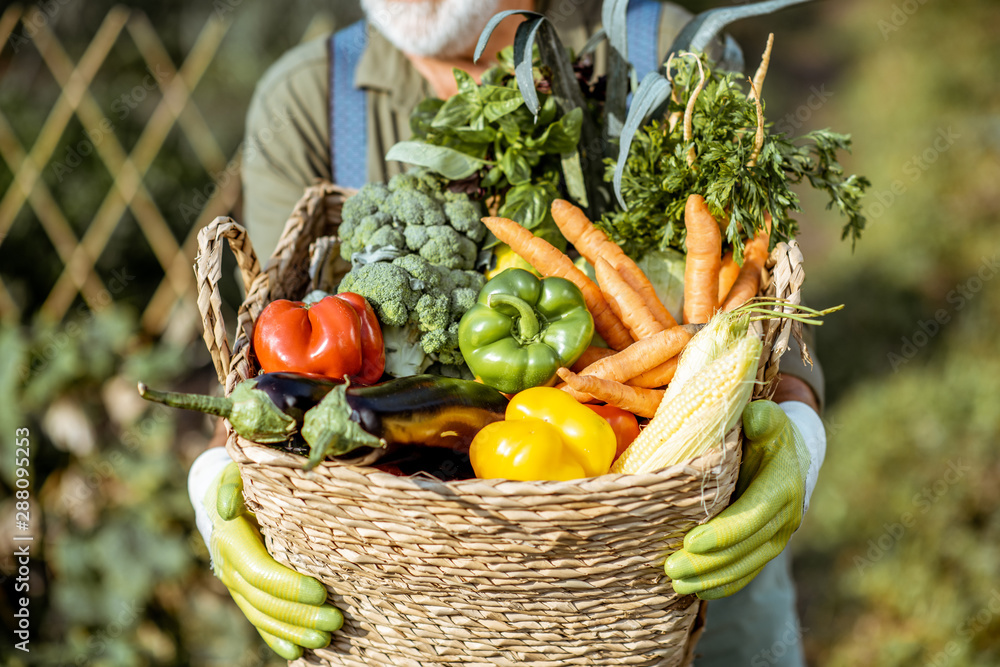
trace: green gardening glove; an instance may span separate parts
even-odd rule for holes
[[[326,602],[326,589],[316,579],[298,573],[276,562],[266,549],[254,517],[245,507],[242,491],[242,481],[236,464],[230,462],[208,483],[201,508],[196,505],[199,526],[211,554],[214,573],[230,591],[231,596],[268,645],[284,659],[293,660],[302,656],[303,648],[320,648],[330,643],[331,633],[343,625],[343,617],[340,611]],[[193,499],[196,495],[196,460],[189,477],[189,489]],[[221,462],[216,460],[213,467],[217,470]],[[204,525],[207,518],[210,528]]]
[[[664,568],[678,594],[695,594],[705,600],[723,598],[742,589],[774,558],[783,550],[802,520],[810,455],[801,432],[778,405],[770,401],[759,400],[748,404],[742,414],[744,437],[743,458],[732,505],[706,523],[691,530],[685,537],[683,547],[666,560]]]

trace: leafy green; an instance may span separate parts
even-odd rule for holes
[[[856,241],[866,225],[860,202],[869,181],[861,175],[846,176],[837,160],[837,151],[850,149],[850,136],[819,129],[795,140],[770,131],[771,123],[765,123],[762,149],[755,155],[757,110],[737,75],[706,68],[706,82],[694,105],[690,141],[685,140],[681,114],[700,78],[694,62],[685,59],[678,64],[674,76],[675,98],[668,103],[668,120],[654,120],[634,133],[627,159],[606,160],[605,180],[612,181],[620,171],[622,196],[628,209],[607,212],[597,224],[635,258],[652,248],[684,250],[683,210],[689,194],[702,194],[715,217],[726,222],[724,247],[731,247],[741,263],[744,242],[765,228],[765,214],[770,214],[774,227],[771,239],[786,240],[796,235],[797,224],[790,214],[800,210],[798,197],[790,187],[804,180],[828,194],[831,203],[847,218],[842,235]],[[639,123],[630,115],[622,135]],[[689,150],[693,148],[695,157],[689,161]],[[671,128],[670,115],[677,119]]]
[[[444,146],[438,146],[412,141],[402,141],[392,146],[386,156],[386,160],[395,160],[414,165],[428,168],[452,180],[459,180],[470,176],[485,165],[490,163],[458,150]]]
[[[428,168],[452,181],[461,181],[463,189],[482,201],[496,201],[499,214],[513,218],[527,228],[563,247],[565,243],[551,219],[549,208],[552,201],[567,191],[572,195],[586,192],[577,151],[588,116],[580,105],[567,110],[560,108],[557,95],[551,92],[552,82],[544,76],[542,67],[531,67],[530,47],[536,33],[529,30],[521,41],[520,78],[515,74],[514,47],[508,47],[498,55],[498,65],[485,72],[479,85],[465,71],[453,70],[459,92],[446,101],[433,98],[422,101],[410,115],[412,140],[394,145],[385,157]],[[524,87],[526,81],[531,83],[532,99],[526,102]],[[544,22],[536,20],[535,30],[544,33],[551,28],[540,29]],[[566,178],[561,177],[564,167],[569,172]],[[571,85],[579,87],[575,77]]]

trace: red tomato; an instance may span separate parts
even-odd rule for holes
[[[606,405],[585,404],[591,409],[603,417],[611,425],[617,439],[616,460],[638,435],[640,431],[637,419],[634,414],[618,407]]]

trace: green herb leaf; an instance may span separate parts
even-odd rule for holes
[[[559,196],[557,188],[550,182],[519,184],[508,191],[504,203],[498,210],[498,215],[517,221],[523,226],[561,249],[565,249],[566,243],[551,216],[551,202]]]
[[[736,6],[730,6],[711,9],[700,13],[690,20],[676,37],[666,55],[685,51],[702,52],[707,51],[709,44],[729,25],[739,20],[752,17],[770,14],[789,6],[803,3],[810,0],[768,0],[759,2]]]
[[[432,122],[433,128],[446,128],[464,125],[469,122],[480,109],[478,98],[475,94],[456,94],[444,102]]]
[[[431,169],[449,179],[456,180],[467,178],[484,166],[492,163],[444,146],[438,146],[416,141],[404,141],[393,145],[385,156],[386,161],[394,160]]]
[[[541,108],[534,82],[533,67],[534,60],[533,53],[535,36],[538,31],[547,20],[543,15],[538,14],[529,18],[518,26],[515,35],[514,50],[515,74],[518,87],[528,109],[536,118]]]
[[[418,103],[410,115],[409,121],[412,133],[418,138],[425,138],[431,130],[433,121],[435,117],[445,102],[437,98],[427,98]]]
[[[494,86],[484,86],[479,95],[484,104],[483,114],[487,122],[494,122],[514,112],[524,104],[524,100],[518,91],[510,88]]]
[[[464,71],[458,68],[453,68],[453,73],[459,94],[466,94],[473,95],[477,94],[478,85],[471,75]]]
[[[565,115],[558,121],[549,125],[539,146],[540,150],[547,153],[567,153],[574,152],[580,140],[583,118],[583,110],[577,107]]]
[[[610,144],[617,145],[617,140],[621,133],[626,115],[626,106],[629,70],[627,32],[627,16],[628,0],[605,0],[602,6],[602,24],[607,32],[609,45],[608,54],[608,68],[604,131],[605,140]],[[608,151],[609,158],[616,156],[616,149]]]
[[[459,127],[455,128],[450,128],[450,133],[455,137],[465,144],[471,147],[482,144],[481,148],[485,147],[493,142],[497,134],[496,130],[490,127],[486,127],[482,129],[476,129],[465,127]]]
[[[796,140],[771,132],[771,125],[765,122],[762,146],[754,161],[757,118],[756,104],[747,97],[741,75],[707,69],[705,86],[695,102],[690,141],[684,139],[683,123],[656,119],[635,132],[626,154],[624,148],[631,121],[640,118],[634,104],[622,136],[623,150],[616,162],[607,159],[605,178],[620,184],[621,195],[630,207],[606,214],[597,224],[635,258],[654,248],[684,249],[685,234],[683,216],[685,202],[691,194],[703,195],[710,210],[724,227],[724,248],[731,248],[740,263],[745,241],[765,228],[765,216],[771,214],[773,242],[794,237],[798,227],[791,214],[799,210],[799,199],[791,187],[802,180],[829,194],[831,207],[836,207],[847,219],[842,235],[856,241],[865,224],[860,201],[869,183],[863,176],[845,176],[836,158],[837,151],[850,149],[850,137],[823,129]],[[668,113],[681,113],[699,78],[695,62],[685,59],[677,63],[673,81],[682,104],[669,102]],[[688,150],[695,148],[693,163],[689,163]]]
[[[512,147],[503,154],[500,161],[500,165],[504,172],[509,182],[513,185],[517,185],[529,182],[531,178],[531,168],[527,159],[519,151]]]

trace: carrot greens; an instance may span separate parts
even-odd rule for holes
[[[860,201],[870,182],[863,176],[845,174],[837,159],[838,151],[850,151],[851,137],[824,128],[793,139],[765,122],[762,147],[756,151],[759,116],[756,102],[748,94],[751,85],[739,75],[709,68],[708,62],[676,57],[670,64],[674,89],[665,114],[643,126],[632,137],[621,180],[621,194],[626,208],[606,212],[597,225],[636,259],[649,249],[685,248],[684,209],[689,194],[702,194],[712,214],[723,226],[723,250],[732,249],[738,262],[742,263],[744,243],[765,228],[765,214],[769,212],[774,222],[773,239],[786,240],[795,236],[798,224],[790,215],[800,210],[799,199],[791,187],[804,181],[829,195],[829,208],[834,207],[847,218],[841,234],[856,242],[866,224]],[[613,180],[615,160],[606,160],[606,181]],[[694,99],[692,112],[685,115],[690,99]],[[706,81],[698,92],[703,68]]]

